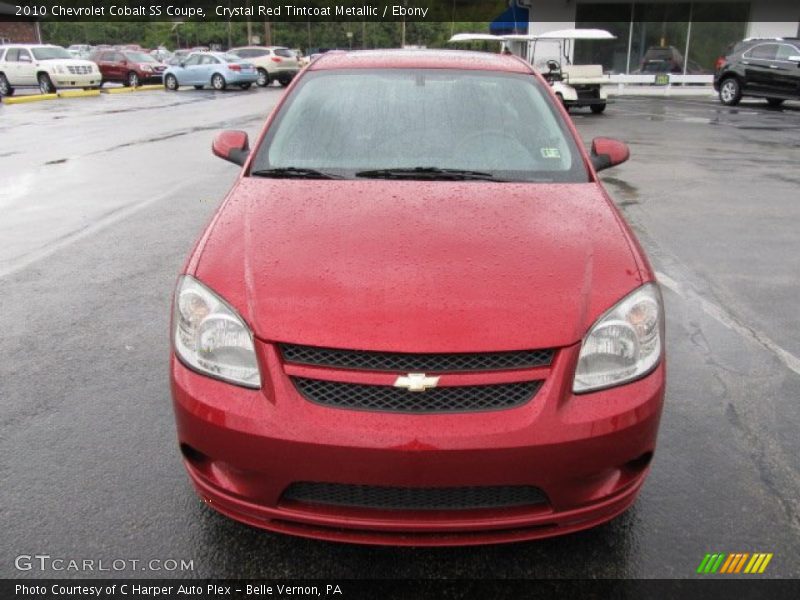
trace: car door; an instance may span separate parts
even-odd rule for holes
[[[218,70],[219,60],[215,57],[209,54],[207,54],[202,56],[202,60],[201,65],[203,78],[202,83],[208,85],[214,72]]]
[[[175,72],[181,85],[195,85],[204,84],[201,80],[202,75],[201,70],[201,62],[202,56],[199,54],[192,54],[180,65],[176,68]]]
[[[745,87],[751,91],[763,93],[775,92],[775,77],[773,71],[777,69],[775,65],[778,49],[778,43],[764,43],[755,45],[744,53],[742,59],[742,63],[744,66],[746,77]]]
[[[112,61],[113,53],[111,52],[103,52],[98,55],[96,60],[103,79],[109,81],[115,80],[113,65]]]
[[[776,70],[777,84],[783,94],[800,98],[800,48],[787,43],[782,43],[779,47],[775,63],[779,66]]]

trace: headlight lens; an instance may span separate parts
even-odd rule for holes
[[[631,293],[603,315],[593,326],[583,341],[576,370],[573,387],[575,394],[616,386],[640,378],[655,368],[663,353],[664,322],[662,297],[656,283],[648,283]]]
[[[222,299],[188,274],[179,280],[175,296],[173,322],[173,336],[175,351],[179,358],[192,368],[209,376],[251,388],[260,388],[261,380],[255,353],[252,332],[237,313]]]
[[[140,67],[143,71],[148,72],[152,71],[152,67],[149,65],[145,64],[141,64]]]

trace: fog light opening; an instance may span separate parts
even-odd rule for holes
[[[181,442],[180,447],[181,453],[187,461],[197,466],[201,466],[210,462],[210,458],[201,452],[189,445]]]
[[[634,472],[640,472],[647,468],[651,461],[653,456],[653,451],[649,451],[644,453],[638,457],[626,463],[623,467],[626,470]]]

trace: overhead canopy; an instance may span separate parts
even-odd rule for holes
[[[539,34],[515,34],[499,35],[475,33],[462,33],[453,35],[448,42],[489,41],[524,41],[547,40],[605,40],[616,39],[616,36],[607,31],[599,29],[563,29]]]
[[[490,23],[489,29],[492,34],[514,34],[527,33],[529,20],[529,9],[524,7],[517,6],[516,2],[512,2],[512,4],[502,13]]]

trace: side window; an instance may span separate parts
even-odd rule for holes
[[[114,52],[112,60],[115,62],[121,62],[125,61],[125,57],[122,53],[116,52]]]
[[[19,49],[19,53],[18,60],[20,62],[25,62],[29,63],[32,62],[32,58],[30,52],[26,49]]]
[[[778,48],[778,44],[760,44],[751,49],[744,57],[749,58],[763,60],[775,60],[777,55]]]
[[[18,59],[19,49],[15,48],[12,48],[7,51],[6,60],[6,61],[10,62],[14,62],[18,61]]]
[[[210,55],[204,55],[203,58],[201,65],[202,64],[206,65],[207,64],[211,65],[216,64],[220,63],[219,62],[216,58]]]
[[[242,58],[249,58],[255,56],[256,56],[256,51],[252,50],[244,49],[236,52],[234,53],[237,55]]]
[[[192,54],[189,58],[185,60],[185,66],[192,66],[199,65],[200,63],[201,56],[196,54]]]
[[[777,60],[788,61],[790,56],[800,56],[800,50],[791,46],[787,44],[783,44],[779,46],[777,56]]]

